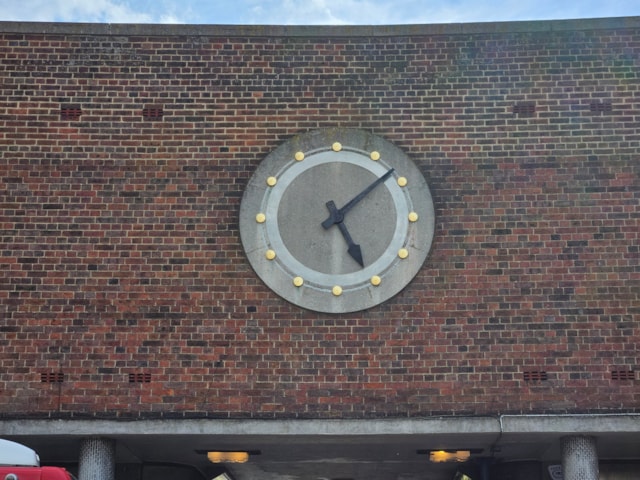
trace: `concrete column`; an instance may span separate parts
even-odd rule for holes
[[[599,476],[598,460],[595,437],[587,436],[569,436],[561,438],[562,454],[562,467],[564,480],[598,480]]]
[[[115,476],[115,441],[103,438],[87,438],[82,440],[80,448],[79,470],[78,475],[80,480],[114,480]]]

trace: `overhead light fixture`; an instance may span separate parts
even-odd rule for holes
[[[471,450],[431,450],[429,453],[429,460],[434,463],[451,462],[465,462],[470,459],[471,454]]]
[[[208,451],[207,456],[208,460],[213,463],[246,463],[249,459],[249,452],[245,451]]]

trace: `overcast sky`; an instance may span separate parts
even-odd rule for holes
[[[278,24],[282,25],[341,24],[365,25],[373,24],[448,23],[609,17],[640,15],[640,0],[0,0],[0,20],[13,21],[130,23],[234,24]]]

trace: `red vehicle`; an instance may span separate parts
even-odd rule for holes
[[[40,461],[39,457],[35,451],[25,446],[18,443],[6,440],[0,439],[0,480],[76,480],[66,469],[59,467],[40,466]]]

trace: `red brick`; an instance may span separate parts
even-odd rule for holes
[[[0,221],[0,416],[128,415],[136,417],[177,414],[224,417],[359,417],[400,415],[639,411],[638,380],[612,381],[609,366],[635,370],[639,332],[640,140],[633,114],[640,109],[637,82],[625,60],[610,62],[610,52],[638,52],[637,30],[558,31],[398,37],[289,38],[201,37],[207,53],[194,56],[193,46],[185,36],[130,36],[128,53],[118,54],[89,34],[0,35]],[[435,242],[424,268],[405,290],[382,306],[354,314],[329,316],[300,310],[272,294],[254,275],[241,249],[237,221],[242,189],[261,160],[283,141],[305,130],[334,126],[370,130],[399,146],[417,162],[428,180],[437,210]],[[79,121],[61,121],[59,111],[65,103],[81,106]],[[64,372],[64,382],[54,385],[40,383],[41,371]],[[163,119],[149,122],[141,116],[145,105],[161,107]],[[513,115],[513,106],[527,101],[536,104],[533,116]],[[548,381],[524,382],[524,371],[547,371]],[[151,383],[128,383],[128,373],[151,373]],[[590,112],[591,102],[611,102],[611,112]],[[558,71],[556,58],[570,52],[575,60]],[[601,69],[605,87],[591,72]]]

